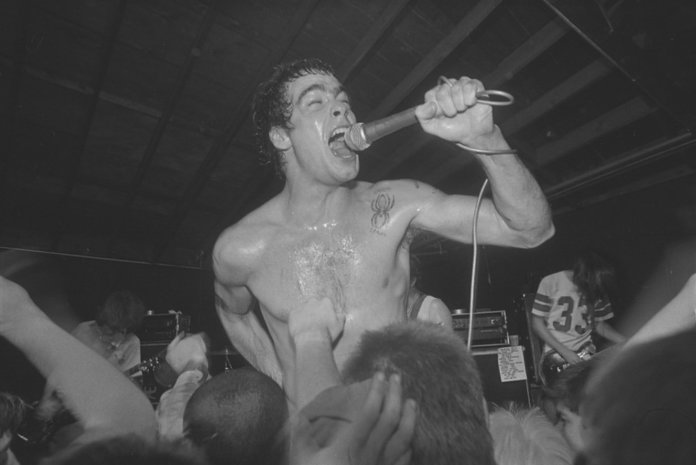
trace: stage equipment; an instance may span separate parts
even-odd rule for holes
[[[510,345],[510,338],[508,330],[507,318],[505,310],[488,311],[476,311],[473,315],[473,324],[471,344],[468,344],[468,338],[470,321],[468,311],[460,309],[455,309],[452,315],[453,330],[472,348],[479,348],[505,346]]]
[[[531,407],[531,399],[529,383],[526,375],[523,346],[506,346],[495,349],[476,349],[472,350],[473,355],[480,372],[485,397],[487,402],[498,405],[504,405],[510,402],[514,402],[527,407]]]
[[[135,333],[140,339],[142,343],[168,343],[176,337],[181,331],[189,332],[191,319],[189,315],[186,315],[179,311],[171,310],[165,313],[155,313],[150,310],[146,314],[140,327]]]

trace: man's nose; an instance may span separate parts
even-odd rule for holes
[[[332,115],[336,117],[340,116],[345,115],[350,111],[348,106],[346,102],[337,101],[334,105],[332,111]]]
[[[335,106],[332,109],[332,116],[337,117],[335,118],[341,117],[345,117],[345,118],[349,124],[353,124],[356,122],[356,118],[349,106],[346,102],[337,102]]]

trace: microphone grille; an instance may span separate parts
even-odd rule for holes
[[[367,142],[363,127],[363,123],[357,123],[350,126],[347,132],[345,133],[344,138],[346,144],[351,150],[356,151],[361,151],[367,149],[371,144]]]

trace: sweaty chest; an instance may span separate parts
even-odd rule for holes
[[[394,241],[386,236],[371,234],[368,228],[362,229],[354,227],[335,227],[309,231],[282,234],[268,250],[255,280],[257,290],[253,290],[261,302],[278,318],[285,319],[287,312],[311,298],[329,297],[337,309],[344,311],[360,306],[367,297],[388,284],[394,261],[395,249]]]

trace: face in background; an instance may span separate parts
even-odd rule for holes
[[[100,334],[100,339],[102,342],[115,348],[119,347],[123,343],[125,339],[127,334],[127,330],[123,328],[117,328],[111,327],[107,325],[99,325]]]
[[[287,95],[292,104],[292,113],[290,119],[289,129],[275,127],[271,131],[270,135],[275,147],[282,151],[292,152],[301,175],[328,185],[342,184],[355,178],[359,170],[359,157],[345,146],[343,135],[348,127],[356,122],[355,116],[351,110],[348,96],[338,80],[334,76],[326,74],[309,74],[301,76],[288,84]]]

